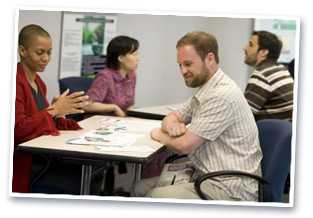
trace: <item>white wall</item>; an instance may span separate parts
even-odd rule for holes
[[[140,62],[138,70],[138,76],[136,92],[135,106],[140,107],[181,102],[190,96],[195,90],[186,87],[180,74],[176,61],[176,43],[178,39],[188,32],[196,30],[208,31],[217,37],[220,48],[220,62],[221,66],[226,73],[235,80],[243,91],[248,77],[248,68],[243,62],[243,48],[248,41],[252,30],[252,19],[224,18],[213,18],[189,16],[141,15],[118,14],[117,27],[117,34],[123,34],[131,36],[139,40],[140,44]],[[58,94],[58,86],[57,81],[59,60],[61,20],[61,12],[20,11],[19,28],[29,23],[36,23],[43,26],[51,35],[54,43],[52,60],[47,69],[42,75],[48,87],[48,95],[49,99]]]
[[[183,101],[191,95],[194,90],[186,87],[180,74],[176,59],[176,41],[188,32],[198,30],[206,31],[216,35],[220,48],[220,62],[221,66],[226,73],[235,80],[242,90],[245,88],[248,76],[248,68],[243,62],[243,48],[248,41],[252,30],[253,19],[217,18],[155,15],[135,15],[119,14],[117,28],[118,34],[126,34],[137,38],[140,42],[140,62],[138,70],[138,83],[136,89],[136,106],[148,106],[161,104],[174,103]]]
[[[58,77],[59,61],[60,50],[61,30],[61,12],[49,11],[35,11],[33,10],[31,11],[24,10],[19,12],[19,26],[18,24],[19,32],[25,25],[32,24],[37,24],[43,27],[50,35],[52,39],[53,46],[52,53],[52,57],[50,62],[45,71],[40,74],[41,78],[45,81],[48,89],[48,96],[49,102],[55,96],[59,95]]]

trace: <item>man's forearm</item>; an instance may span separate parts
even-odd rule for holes
[[[170,136],[160,128],[161,129],[156,129],[151,133],[151,137],[152,139],[161,143],[165,145],[171,150],[175,152],[176,153],[180,154],[183,152],[180,149],[178,144],[176,138]]]
[[[151,133],[151,138],[154,140],[159,142],[163,144],[168,148],[176,153],[181,154],[188,154],[191,152],[203,142],[198,140],[194,141],[191,141],[190,133],[189,132],[181,136],[177,137],[173,137],[168,134],[161,129],[162,128],[156,128],[158,129],[154,129]]]
[[[163,119],[162,124],[162,130],[166,132],[168,132],[168,128],[171,124],[176,123],[183,123],[183,121],[180,117],[178,113],[179,112],[172,112],[169,114]]]

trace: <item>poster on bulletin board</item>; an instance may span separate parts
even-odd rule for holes
[[[108,43],[116,34],[116,30],[117,16],[113,14],[103,14],[99,15],[95,14],[81,13],[63,12],[62,17],[62,25],[61,50],[60,61],[59,78],[74,76],[94,77],[94,75],[105,67],[106,48]]]
[[[254,30],[258,31],[261,30],[265,30],[273,33],[277,35],[281,40],[283,44],[283,45],[280,57],[279,56],[278,62],[283,63],[288,63],[293,59],[295,58],[295,51],[296,39],[297,25],[296,20],[292,20],[270,19],[255,19],[254,28]]]

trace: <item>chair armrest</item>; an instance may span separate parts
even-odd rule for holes
[[[172,155],[167,158],[166,157],[165,163],[172,163],[177,160],[180,159],[185,158],[188,156],[186,155],[181,155],[176,154]]]
[[[229,176],[227,175],[236,176],[243,176],[255,179],[256,180],[259,182],[259,200],[262,201],[263,199],[263,194],[260,190],[264,189],[262,187],[263,184],[268,184],[268,182],[261,177],[256,175],[240,171],[231,170],[227,170],[225,171],[218,171],[210,173],[205,174],[197,177],[197,178],[194,184],[195,189],[201,199],[206,200],[207,200],[207,198],[205,194],[201,189],[201,183],[206,180],[214,177],[221,176]]]

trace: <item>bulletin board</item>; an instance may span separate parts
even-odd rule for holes
[[[59,78],[63,78],[73,76],[93,77],[105,67],[106,53],[106,48],[109,41],[116,36],[117,16],[114,14],[95,14],[66,12],[62,12],[62,29],[60,59]]]

